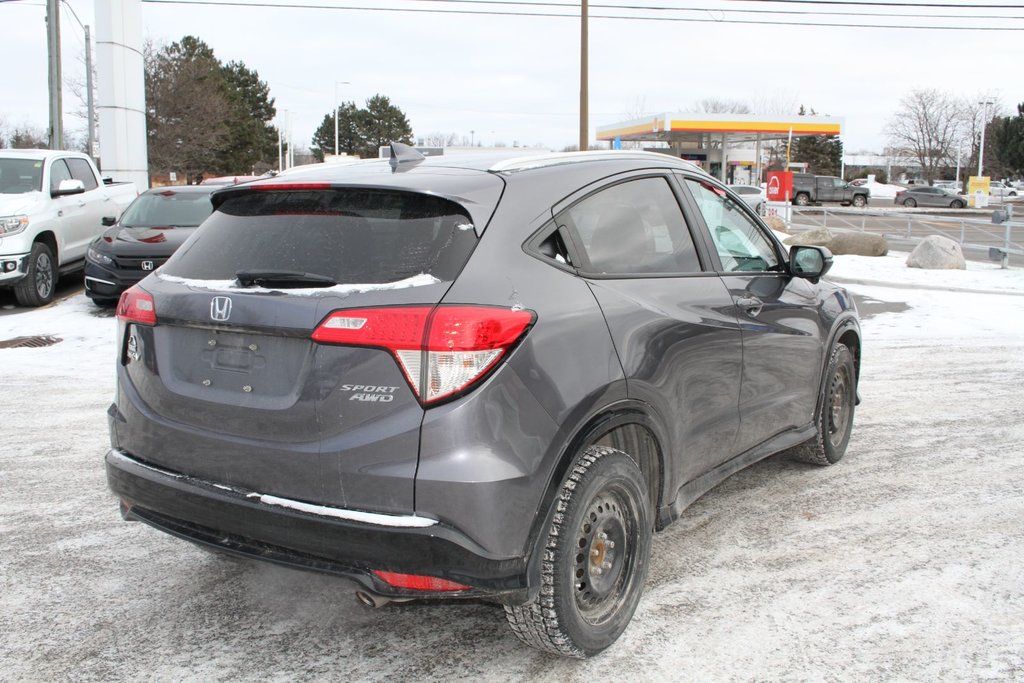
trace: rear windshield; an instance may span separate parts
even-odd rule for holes
[[[213,209],[209,193],[182,193],[170,189],[154,193],[141,195],[130,205],[119,222],[125,227],[197,227],[212,213]]]
[[[471,254],[477,240],[470,218],[460,206],[448,200],[423,194],[381,190],[251,191],[226,200],[185,246],[164,266],[164,274],[198,280],[231,280],[241,271],[282,270],[324,275],[339,284],[390,283],[426,273],[444,281],[454,280]]]

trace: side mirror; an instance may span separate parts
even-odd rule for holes
[[[71,195],[85,193],[85,187],[83,181],[74,179],[61,180],[56,190],[51,190],[51,197],[55,197]]]
[[[105,227],[110,227],[116,224],[117,220],[116,216],[105,216],[101,218],[101,224]]]
[[[833,263],[832,253],[826,247],[799,245],[790,248],[790,271],[793,276],[809,280],[814,283],[829,271]]]

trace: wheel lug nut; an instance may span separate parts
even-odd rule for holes
[[[608,549],[612,549],[616,546],[615,545],[614,541],[608,541],[607,544],[606,543]]]
[[[598,567],[594,569],[594,573],[598,575],[600,575],[603,573],[603,569],[600,567]]]
[[[607,561],[605,561],[602,565],[602,569],[610,569],[612,565],[611,566],[611,562]]]
[[[606,533],[604,532],[602,532],[598,534],[600,540],[607,540],[608,537]]]
[[[600,551],[599,550],[595,548],[596,549],[592,549],[590,553],[592,557],[596,557],[600,555]]]

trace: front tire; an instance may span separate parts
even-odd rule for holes
[[[29,307],[38,307],[49,303],[53,300],[57,278],[57,271],[53,253],[47,245],[41,242],[35,242],[29,256],[29,260],[26,277],[16,284],[14,288],[15,295],[19,305]]]
[[[917,201],[911,198],[909,198],[904,201],[904,206],[906,207],[913,208],[917,206]]]
[[[964,207],[963,201],[959,200],[954,200],[951,204],[951,208],[956,209],[960,209]]]
[[[856,369],[852,353],[848,347],[838,343],[832,351],[825,375],[825,394],[815,418],[816,435],[809,440],[791,449],[789,453],[792,458],[799,461],[823,466],[837,463],[845,453],[852,430],[856,399]]]
[[[852,200],[853,206],[859,208],[866,207],[867,201],[863,195],[855,195]]]
[[[581,658],[599,653],[613,643],[627,627],[639,602],[646,576],[651,543],[652,522],[645,481],[637,465],[627,454],[609,447],[590,446],[581,453],[564,480],[556,498],[541,562],[541,591],[533,601],[524,605],[505,607],[507,620],[513,632],[524,644],[558,655]]]

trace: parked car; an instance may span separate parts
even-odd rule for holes
[[[783,245],[754,213],[714,179],[688,162],[658,154],[608,151],[528,157],[424,156],[396,143],[391,159],[325,169],[318,177],[278,178],[225,188],[213,194],[214,213],[160,270],[125,292],[120,301],[116,402],[108,410],[112,446],[104,462],[124,517],[224,552],[349,578],[363,603],[379,606],[390,600],[472,598],[501,602],[513,632],[526,644],[566,656],[587,657],[611,645],[625,629],[642,595],[653,531],[667,527],[693,501],[735,471],[782,450],[822,466],[842,458],[852,430],[861,345],[858,316],[848,292],[822,278],[832,263],[827,248]]]
[[[807,173],[793,173],[793,203],[802,206],[824,202],[838,202],[843,205],[852,205],[856,207],[867,206],[871,193],[867,186],[854,186],[840,178],[829,176],[817,176]]]
[[[937,180],[933,182],[933,187],[939,188],[955,194],[962,194],[962,183],[958,181],[946,180]]]
[[[1016,197],[1018,194],[1018,190],[1013,186],[1001,181],[991,181],[989,185],[989,194],[993,196],[1006,197]]]
[[[233,185],[248,182],[262,178],[264,176],[244,175],[238,176],[224,176],[207,178],[201,181],[200,185]]]
[[[86,294],[96,305],[114,305],[124,291],[161,266],[214,210],[209,195],[219,187],[208,185],[191,186],[187,185],[151,189],[140,195],[128,208],[117,223],[108,229],[91,243],[88,250],[84,276]]]
[[[894,202],[905,207],[946,207],[956,209],[964,208],[966,203],[963,197],[938,187],[930,186],[913,186],[897,193]]]
[[[749,206],[760,215],[764,215],[766,203],[766,194],[764,189],[758,186],[742,185],[730,185],[729,188],[739,196],[741,200]]]
[[[59,277],[82,269],[89,243],[102,231],[104,219],[112,222],[139,193],[133,183],[114,183],[101,178],[91,158],[81,153],[44,150],[0,150],[0,287],[13,288],[17,302],[23,306],[41,306],[52,301]]]

